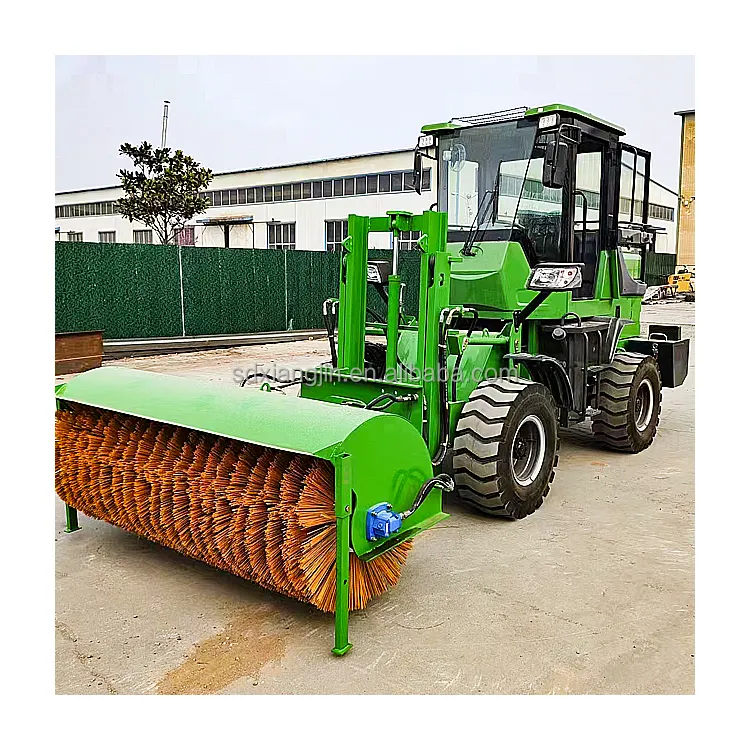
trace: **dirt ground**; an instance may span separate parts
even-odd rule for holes
[[[355,648],[343,659],[330,656],[334,618],[85,516],[80,533],[64,534],[64,506],[56,499],[56,691],[61,694],[220,693],[694,693],[694,368],[692,364],[685,386],[664,392],[660,430],[652,447],[635,457],[608,452],[594,445],[588,429],[578,428],[565,433],[556,480],[542,508],[524,521],[506,522],[480,516],[447,497],[444,507],[451,517],[417,538],[399,585],[351,617],[350,635]],[[237,371],[258,364],[305,368],[328,358],[327,342],[320,340],[116,360],[106,366],[124,366],[232,383]],[[686,336],[694,337],[694,303],[644,306],[643,322],[680,323]]]

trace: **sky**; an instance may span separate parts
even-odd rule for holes
[[[167,145],[179,148],[216,173],[378,151],[413,147],[422,124],[515,107],[562,103],[577,107],[624,127],[627,142],[652,152],[652,177],[673,190],[678,186],[680,119],[672,113],[695,107],[694,58],[685,56],[398,57],[62,56],[56,57],[56,191],[118,185],[117,171],[130,163],[117,153],[120,143],[161,142],[163,99],[171,100]]]

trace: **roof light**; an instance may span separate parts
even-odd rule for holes
[[[539,129],[545,129],[555,127],[558,125],[559,120],[559,116],[556,112],[552,114],[546,115],[539,119]]]

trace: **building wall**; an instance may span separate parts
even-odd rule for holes
[[[666,240],[657,239],[657,252],[676,253],[677,232],[678,196],[672,191],[652,181],[649,187],[649,201],[650,209],[649,224],[666,229]],[[671,219],[661,218],[663,211],[659,209],[659,217],[654,215],[654,206],[666,207],[671,209]]]
[[[691,266],[695,266],[695,112],[682,115],[682,129],[680,171],[680,205],[678,225],[677,258],[677,263]]]
[[[436,202],[435,171],[432,167],[430,175],[430,188],[419,195],[412,190],[336,197],[326,197],[233,205],[213,205],[191,222],[195,227],[195,244],[199,246],[224,246],[224,227],[202,225],[200,220],[225,218],[242,219],[252,217],[252,224],[231,225],[230,232],[230,247],[268,248],[268,223],[296,223],[295,249],[310,250],[325,250],[325,221],[346,219],[349,214],[384,215],[386,211],[397,209],[420,213]],[[321,162],[217,175],[210,184],[210,191],[231,192],[264,186],[277,186],[368,175],[411,172],[413,154],[411,150]],[[147,228],[139,223],[132,223],[117,215],[91,215],[55,218],[57,239],[66,240],[69,232],[82,233],[81,241],[98,241],[100,232],[115,231],[117,242],[133,242],[133,231]],[[117,200],[123,192],[117,187],[56,195],[56,206],[74,205]],[[388,248],[390,240],[388,235],[372,237],[372,247]]]

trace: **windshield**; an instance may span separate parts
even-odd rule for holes
[[[533,149],[537,129],[536,122],[520,120],[460,130],[453,134],[441,136],[438,149],[440,172],[439,210],[448,212],[448,228],[468,230],[474,223],[481,228],[495,227],[508,228],[515,220]],[[493,194],[498,187],[497,219],[492,222]]]

